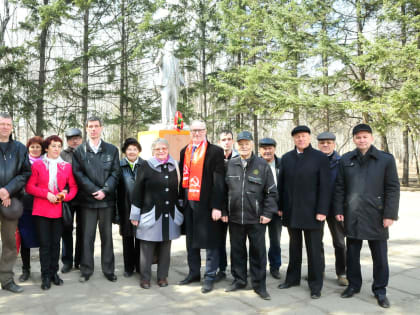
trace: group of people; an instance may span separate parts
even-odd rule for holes
[[[373,147],[372,131],[369,125],[359,124],[353,128],[353,139],[356,149],[340,157],[335,150],[335,135],[327,131],[317,136],[319,151],[311,147],[311,130],[306,126],[296,126],[291,133],[296,148],[279,158],[275,155],[276,141],[268,137],[258,141],[259,153],[253,152],[254,145],[252,133],[241,131],[236,138],[237,152],[233,148],[233,133],[228,130],[220,132],[218,146],[208,142],[205,122],[193,121],[190,127],[191,141],[181,150],[179,163],[169,155],[169,142],[159,137],[152,144],[152,158],[145,160],[140,159],[141,145],[135,138],[127,138],[122,148],[125,157],[120,161],[118,149],[101,139],[103,125],[98,117],[90,117],[86,124],[88,140],[82,143],[82,132],[74,127],[66,132],[68,147],[62,151],[63,141],[57,136],[30,138],[26,147],[11,138],[12,120],[8,114],[0,113],[0,146],[4,159],[0,159],[0,198],[2,202],[0,209],[2,252],[0,263],[0,279],[2,288],[16,293],[24,291],[13,279],[13,267],[16,260],[15,231],[18,225],[22,238],[21,253],[23,264],[20,281],[25,281],[30,277],[29,248],[39,247],[43,290],[49,289],[51,284],[62,285],[63,281],[58,274],[61,237],[63,241],[61,273],[67,273],[74,267],[80,270],[80,282],[88,281],[94,271],[94,247],[97,224],[101,239],[101,262],[103,275],[110,281],[116,281],[112,233],[112,223],[119,223],[123,243],[124,277],[131,277],[135,271],[140,273],[140,286],[145,289],[151,288],[151,264],[157,263],[157,285],[167,287],[170,262],[171,241],[185,233],[189,273],[179,284],[184,285],[201,281],[201,248],[206,250],[206,265],[201,291],[207,293],[213,290],[214,283],[226,278],[227,257],[226,248],[227,230],[230,238],[232,283],[226,288],[227,293],[247,287],[248,260],[252,288],[263,300],[271,299],[266,287],[266,225],[270,244],[268,254],[270,275],[280,280],[281,253],[280,244],[282,226],[287,227],[289,235],[289,260],[285,281],[279,285],[280,290],[301,284],[302,240],[304,236],[308,260],[308,282],[311,298],[321,297],[325,267],[323,239],[324,221],[328,223],[335,251],[335,264],[338,283],[346,288],[341,296],[348,299],[361,289],[360,252],[363,240],[368,240],[373,260],[373,292],[381,307],[390,307],[386,292],[389,275],[387,256],[388,227],[398,218],[399,183],[394,157]],[[72,213],[76,215],[76,246],[73,260],[72,226],[62,227],[62,202],[69,202]],[[18,203],[23,200],[23,214],[19,220],[8,218],[7,210]],[[249,254],[246,246],[247,238],[249,242]]]

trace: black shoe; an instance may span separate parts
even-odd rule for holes
[[[79,282],[83,283],[88,281],[90,277],[90,275],[84,275],[82,274],[79,278]]]
[[[360,292],[360,290],[357,290],[349,286],[341,293],[341,297],[344,298],[349,298],[353,297],[353,295]]]
[[[72,267],[72,265],[67,264],[63,264],[63,266],[61,270],[61,273],[67,273],[71,271]]]
[[[23,292],[23,288],[22,287],[18,285],[17,285],[13,280],[8,283],[4,285],[2,283],[1,288],[4,290],[11,291],[9,292],[16,293],[21,293]]]
[[[30,276],[30,270],[28,269],[22,269],[22,273],[20,277],[19,276],[19,281],[22,282],[24,282],[28,280]]]
[[[219,271],[216,275],[215,280],[213,281],[218,282],[226,278],[226,274],[225,271]]]
[[[280,279],[281,277],[280,273],[278,269],[273,268],[271,269],[270,267],[270,273],[272,277],[276,279]]]
[[[253,290],[264,300],[271,300],[271,296],[269,294],[266,290]]]
[[[113,273],[111,274],[104,274],[105,278],[110,281],[112,282],[116,282],[117,280],[117,276]]]
[[[182,280],[177,284],[181,285],[185,285],[195,282],[200,282],[200,275],[196,276],[193,276],[189,274],[185,279]]]
[[[321,296],[321,292],[311,292],[311,298],[314,299],[319,299]]]
[[[125,271],[123,275],[124,277],[128,278],[132,276],[133,275],[133,271],[129,272],[130,271]]]
[[[204,280],[203,285],[201,289],[202,294],[203,293],[207,293],[212,291],[213,289],[213,285],[214,281],[212,280]]]
[[[244,289],[246,287],[246,283],[243,283],[239,281],[235,280],[234,280],[229,287],[225,289],[225,292],[231,292],[236,291],[242,289]]]
[[[59,277],[57,273],[53,275],[50,279],[54,284],[58,286],[63,285],[63,280]]]
[[[298,286],[301,284],[290,284],[286,282],[283,283],[279,285],[278,286],[279,289],[287,289],[294,286]]]
[[[384,308],[388,308],[390,307],[390,303],[386,296],[387,295],[375,295],[376,300],[377,298],[378,305]]]
[[[49,276],[44,276],[43,278],[42,276],[42,280],[41,289],[44,290],[49,290],[51,287],[51,281]]]

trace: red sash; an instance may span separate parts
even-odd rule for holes
[[[186,149],[184,158],[183,171],[183,177],[182,188],[189,188],[188,195],[188,200],[199,201],[200,197],[203,170],[205,155],[207,149],[208,143],[207,141],[203,141],[196,149],[191,160],[191,157],[193,146],[191,142]]]

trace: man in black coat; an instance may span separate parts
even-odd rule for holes
[[[268,252],[268,256],[270,268],[270,273],[274,279],[280,279],[280,274],[279,269],[281,265],[281,250],[280,245],[282,226],[282,222],[281,217],[277,212],[273,215],[272,219],[268,225],[268,230],[270,245]],[[259,141],[259,152],[261,157],[268,163],[273,174],[274,179],[276,186],[278,182],[280,175],[280,159],[275,155],[276,147],[276,141],[271,138],[264,138]]]
[[[227,166],[226,181],[228,188],[228,217],[223,216],[222,220],[229,223],[231,250],[231,269],[234,280],[226,291],[229,292],[244,288],[247,284],[247,258],[246,241],[249,240],[249,261],[252,286],[255,292],[264,300],[270,300],[271,298],[266,289],[266,266],[267,262],[265,240],[266,225],[270,222],[273,215],[277,215],[278,208],[276,187],[271,169],[265,160],[254,155],[253,150],[253,139],[251,133],[247,131],[243,131],[238,134],[237,140],[239,156],[230,160]]]
[[[331,235],[335,252],[335,267],[338,284],[342,286],[348,286],[348,281],[346,278],[346,255],[345,238],[344,223],[336,220],[331,205],[329,208],[329,213],[326,219]],[[319,150],[324,153],[328,157],[330,168],[330,174],[331,178],[330,185],[331,192],[333,192],[335,188],[335,183],[338,170],[338,164],[341,157],[335,150],[336,145],[335,141],[336,137],[334,133],[328,132],[323,132],[317,136]],[[324,244],[322,243],[321,251],[323,263],[323,270],[325,273],[325,265]],[[325,222],[324,220],[321,231],[321,240],[323,239]]]
[[[11,209],[23,207],[18,200],[22,198],[23,193],[22,191],[27,181],[31,174],[31,168],[26,147],[19,142],[11,139],[11,135],[13,128],[12,117],[7,113],[0,113],[0,152],[1,156],[0,161],[0,196],[2,207]],[[6,217],[0,212],[1,249],[2,247],[0,262],[0,280],[2,289],[15,293],[19,293],[23,292],[23,288],[14,283],[13,275],[14,277],[13,268],[17,258],[16,251],[16,245],[15,232],[17,228],[18,218],[12,219]]]
[[[62,260],[63,266],[61,270],[62,273],[66,273],[71,271],[73,264],[73,223],[69,226],[64,226],[62,236]],[[74,259],[74,266],[77,270],[80,266],[82,242],[82,233],[80,221],[80,207],[77,196],[71,201],[71,207],[72,217],[76,216],[76,237]],[[82,133],[80,129],[76,128],[70,128],[65,133],[67,144],[67,148],[62,151],[60,155],[63,160],[69,163],[72,163],[74,151],[82,142]]]
[[[80,269],[81,273],[80,282],[84,282],[88,281],[94,270],[94,247],[96,232],[96,227],[99,221],[99,230],[101,238],[101,258],[102,270],[106,278],[110,281],[115,282],[117,278],[114,273],[115,268],[112,235],[112,221],[114,213],[115,203],[115,192],[120,175],[119,156],[118,149],[113,145],[101,140],[101,135],[103,127],[100,118],[96,117],[90,117],[87,121],[86,128],[89,139],[78,147],[74,153],[72,166],[74,175],[79,188],[78,194],[78,198],[81,208],[81,218],[83,241]]]
[[[283,225],[288,227],[289,237],[289,263],[285,282],[279,285],[279,289],[286,289],[300,284],[301,276],[302,252],[302,233],[304,234],[308,261],[308,281],[312,299],[320,298],[323,284],[321,249],[321,231],[322,223],[326,218],[330,204],[331,197],[330,182],[330,173],[328,159],[323,153],[312,148],[310,144],[310,129],[306,126],[297,126],[292,131],[292,135],[296,148],[283,155],[281,159],[281,170],[279,186],[280,206],[283,218]]]
[[[231,130],[222,130],[219,134],[219,146],[223,149],[224,153],[224,157],[225,169],[226,169],[228,161],[233,158],[238,156],[238,152],[234,150],[233,145],[233,134]],[[219,270],[217,273],[215,281],[219,281],[226,278],[227,259],[226,246],[226,240],[228,227],[228,223],[222,223],[222,244],[219,250]]]
[[[206,124],[201,121],[194,121],[191,125],[191,143],[180,151],[180,169],[182,169],[181,187],[180,191],[184,209],[184,223],[185,227],[189,272],[186,278],[178,283],[182,285],[200,281],[200,272],[201,264],[200,249],[206,249],[206,268],[202,292],[206,293],[212,291],[219,263],[219,249],[222,243],[222,224],[220,220],[225,209],[225,201],[224,164],[223,151],[220,147],[210,144],[206,138]]]
[[[334,196],[334,208],[337,221],[344,221],[347,240],[347,277],[349,281],[349,285],[341,295],[344,298],[348,298],[359,292],[362,284],[360,261],[360,252],[363,240],[368,240],[370,250],[373,261],[373,279],[372,290],[380,306],[387,308],[391,306],[386,296],[386,287],[388,283],[389,273],[387,250],[388,229],[398,217],[400,189],[395,160],[392,155],[376,149],[372,144],[374,140],[370,125],[360,124],[353,128],[353,141],[356,145],[356,149],[345,154],[340,161]]]

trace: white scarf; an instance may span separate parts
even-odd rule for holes
[[[48,188],[50,192],[54,192],[55,187],[58,191],[57,176],[57,164],[60,163],[64,162],[60,156],[58,158],[54,159],[48,158],[46,153],[45,155],[44,153],[43,160],[44,164],[46,165],[47,169],[49,172],[49,179]]]

